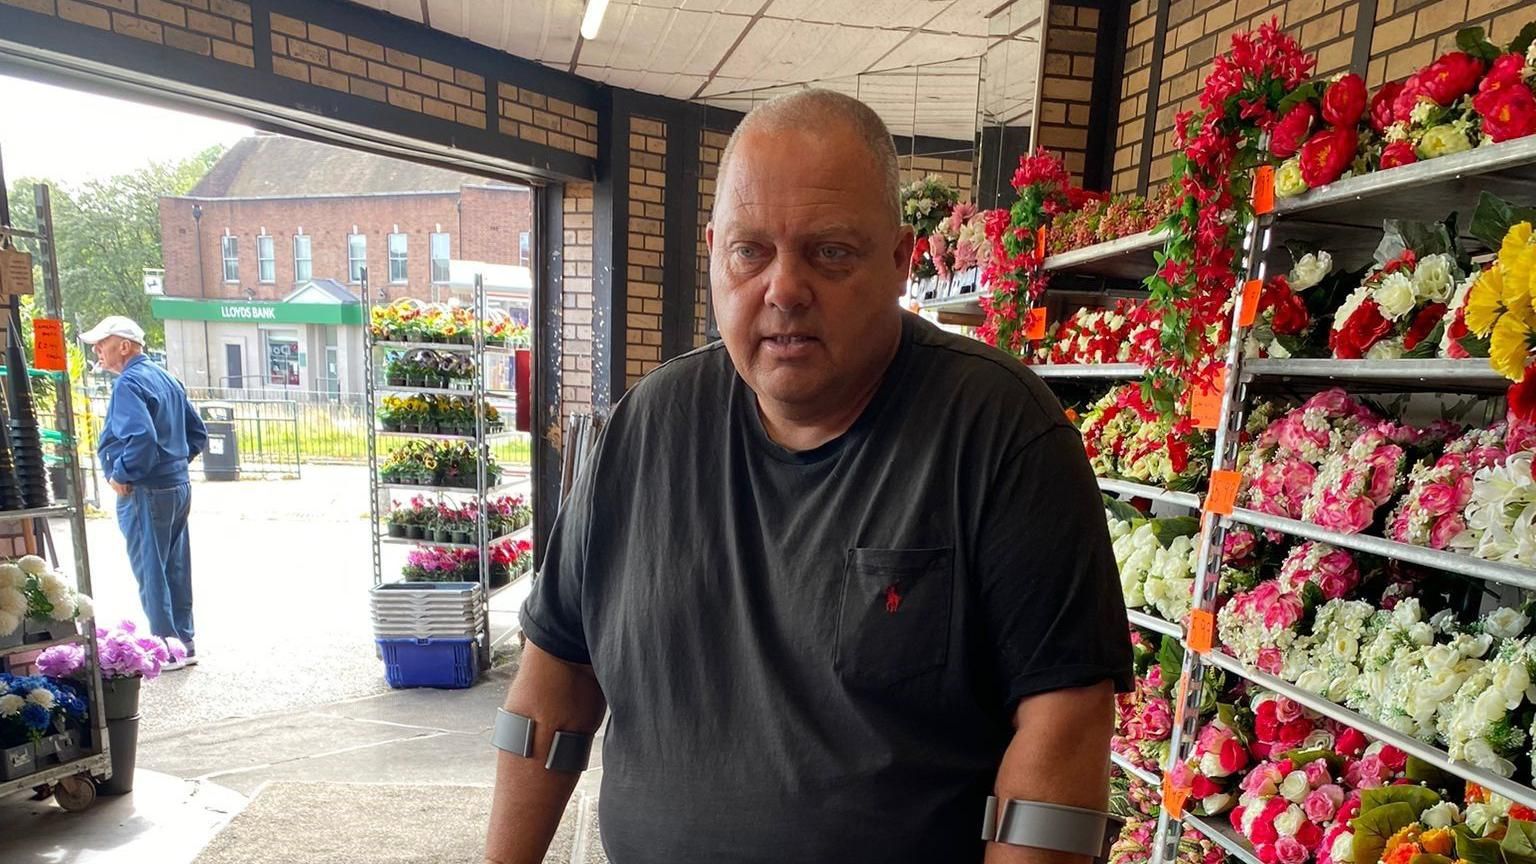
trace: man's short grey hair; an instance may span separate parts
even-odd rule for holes
[[[895,146],[889,130],[875,111],[857,99],[835,91],[810,88],[775,98],[754,108],[734,130],[723,152],[719,167],[719,176],[724,176],[738,142],[742,136],[751,131],[770,131],[788,128],[824,130],[830,125],[840,122],[852,129],[873,158],[883,180],[880,197],[897,222],[901,222],[900,191],[900,175]]]

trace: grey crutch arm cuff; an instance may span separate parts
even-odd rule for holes
[[[1091,857],[1097,861],[1106,860],[1124,822],[1121,818],[1104,812],[1041,802],[1014,800],[1001,802],[994,796],[988,796],[982,838],[990,842],[1029,847]]]
[[[568,773],[580,773],[588,769],[593,736],[569,731],[556,731],[546,763],[546,770]],[[504,751],[526,758],[532,758],[534,750],[533,742],[534,722],[531,718],[498,709],[496,722],[492,737],[492,745]]]

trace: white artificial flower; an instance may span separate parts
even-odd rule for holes
[[[1370,291],[1367,287],[1362,285],[1349,294],[1335,313],[1332,327],[1333,331],[1342,331],[1354,313],[1370,295]],[[1304,424],[1308,421],[1304,415],[1303,420]],[[1300,454],[1308,457],[1311,454]]]
[[[8,588],[0,588],[0,613],[5,613],[14,616],[20,617],[25,615],[28,607],[26,595],[17,590]],[[3,630],[0,630],[0,635],[3,635]]]
[[[1397,320],[1410,313],[1415,306],[1417,297],[1413,280],[1400,270],[1386,275],[1374,292],[1374,296],[1380,308],[1381,314],[1390,320]]]
[[[45,594],[51,594],[66,591],[70,588],[69,584],[62,575],[56,572],[46,572],[40,575],[40,585]]]
[[[1414,105],[1410,113],[1410,123],[1421,126],[1427,124],[1433,111],[1438,107],[1434,103],[1420,98]]]
[[[1336,741],[1334,734],[1323,728],[1317,728],[1304,739],[1301,749],[1306,750],[1323,750],[1332,751]]]
[[[1460,813],[1458,807],[1453,802],[1442,802],[1423,812],[1419,821],[1425,826],[1432,829],[1444,829],[1449,828],[1460,821]]]
[[[1317,285],[1331,273],[1333,263],[1330,253],[1323,251],[1302,256],[1293,266],[1288,278],[1289,284],[1292,290],[1299,293]]]
[[[1466,743],[1459,758],[1504,777],[1512,777],[1515,768],[1514,764],[1499,756],[1485,738],[1474,738]]]
[[[30,691],[27,698],[31,702],[45,709],[53,709],[55,702],[54,695],[49,690],[39,687]]]
[[[1294,837],[1307,821],[1305,814],[1297,804],[1293,803],[1281,814],[1275,820],[1275,828],[1280,834],[1289,837]]]
[[[22,571],[30,575],[41,575],[49,571],[47,563],[43,558],[35,555],[28,555],[18,559],[17,564]]]
[[[0,609],[0,636],[5,636],[15,632],[21,625],[22,618],[18,615]]]
[[[86,619],[94,618],[94,603],[91,597],[85,594],[77,594],[74,596],[76,617]]]
[[[1408,638],[1417,645],[1426,646],[1433,644],[1434,638],[1434,631],[1431,625],[1425,622],[1419,622],[1408,628]]]
[[[1465,813],[1465,825],[1478,836],[1486,836],[1489,830],[1496,825],[1503,816],[1492,803],[1475,803],[1467,806]]]
[[[52,607],[51,617],[57,621],[68,621],[73,620],[76,616],[76,609],[73,597],[66,597],[55,600],[49,600]]]
[[[1517,610],[1506,607],[1500,607],[1487,615],[1484,621],[1484,631],[1497,638],[1508,639],[1518,637],[1530,623],[1530,619]]]
[[[16,716],[26,706],[26,701],[21,697],[14,694],[7,694],[0,697],[0,717]]]
[[[1410,597],[1399,602],[1391,612],[1392,623],[1401,628],[1406,628],[1423,620],[1422,607],[1417,597]]]
[[[1354,853],[1353,844],[1354,836],[1351,831],[1343,831],[1335,838],[1329,851],[1332,859],[1337,864],[1354,864]]]
[[[1281,797],[1296,804],[1303,802],[1312,790],[1305,772],[1301,771],[1292,771],[1281,782],[1278,790]],[[1294,831],[1284,833],[1294,835]]]
[[[1455,261],[1450,256],[1443,254],[1434,254],[1421,259],[1414,271],[1413,280],[1419,299],[1434,302],[1444,302],[1449,299],[1457,276]]]
[[[1294,682],[1297,688],[1312,693],[1323,694],[1328,688],[1330,680],[1326,672],[1320,669],[1309,669],[1296,678]]]
[[[1369,348],[1366,353],[1366,359],[1375,360],[1394,360],[1401,359],[1406,353],[1403,338],[1389,338],[1376,343]]]
[[[20,589],[25,583],[25,573],[13,563],[0,563],[0,588],[9,588]]]

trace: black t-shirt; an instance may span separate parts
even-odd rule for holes
[[[810,452],[788,452],[766,436],[751,393],[719,343],[677,358],[645,378],[619,403],[554,527],[544,567],[521,618],[529,640],[558,658],[592,665],[611,709],[603,752],[602,835],[615,864],[783,862],[980,862],[982,811],[1012,733],[1012,711],[1023,696],[1110,679],[1123,691],[1132,685],[1127,622],[1101,500],[1078,435],[1047,388],[1016,360],[905,314],[900,348],[874,399],[848,433]]]

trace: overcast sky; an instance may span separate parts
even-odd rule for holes
[[[5,109],[0,115],[0,154],[7,182],[23,176],[41,176],[74,185],[88,179],[129,172],[152,161],[170,161],[184,158],[215,144],[229,144],[252,132],[248,127],[12,77],[0,76],[0,101]]]

